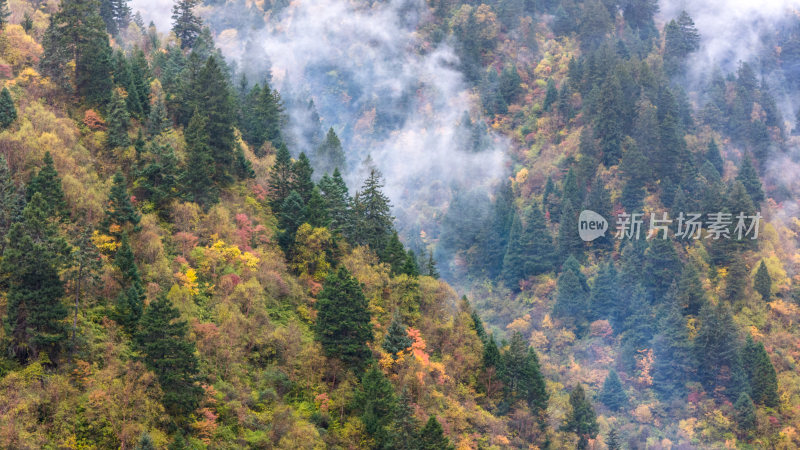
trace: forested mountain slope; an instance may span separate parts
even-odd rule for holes
[[[708,60],[708,47],[689,13],[663,17],[654,1],[495,0],[491,1],[238,1],[0,0],[0,252],[0,447],[20,448],[797,448],[800,399],[797,263],[797,138],[793,132],[800,20],[788,12],[758,39],[764,44],[749,61]],[[762,216],[758,238],[737,238],[736,219],[718,229],[733,238],[714,239],[706,225],[699,239],[677,236],[674,222],[667,238],[616,239],[616,216],[642,212],[644,235],[655,217],[694,213]],[[578,234],[580,211],[594,210],[610,222],[606,236],[587,243]]]

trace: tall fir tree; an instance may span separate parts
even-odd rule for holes
[[[324,175],[320,181],[319,186],[323,199],[327,216],[330,220],[329,227],[332,232],[344,235],[348,235],[350,226],[352,222],[352,213],[351,208],[352,200],[349,195],[347,186],[342,177],[338,169],[334,169],[332,176]]]
[[[115,302],[115,319],[130,335],[134,335],[144,307],[145,294],[143,284],[128,237],[127,233],[123,233],[120,244],[113,263],[120,272],[119,284],[121,289]]]
[[[391,446],[391,426],[394,420],[397,400],[392,385],[377,366],[372,366],[363,375],[360,389],[356,392],[354,401],[360,411],[360,418],[368,435],[374,439],[374,448],[387,448]]]
[[[778,384],[776,372],[767,353],[763,343],[754,341],[749,334],[741,352],[742,365],[746,374],[750,389],[750,396],[755,403],[774,408],[779,406]]]
[[[588,305],[589,294],[584,275],[580,271],[580,265],[574,257],[570,256],[558,278],[556,300],[553,310],[553,315],[560,318],[568,325],[576,328],[580,331],[584,329],[587,323]]]
[[[708,391],[719,389],[731,401],[738,398],[739,394],[746,390],[746,378],[743,372],[739,349],[739,341],[736,331],[736,326],[729,306],[723,302],[716,305],[707,304],[701,309],[698,319],[700,324],[693,342],[694,354],[698,363],[697,372],[699,380]]]
[[[195,346],[188,338],[188,324],[180,319],[180,313],[163,294],[147,307],[141,319],[141,326],[135,340],[141,352],[146,366],[155,373],[163,392],[162,403],[166,412],[178,423],[188,423],[189,416],[198,408],[204,391],[199,384],[199,375],[198,360],[195,354]]]
[[[724,162],[718,145],[713,138],[709,143],[706,152],[705,157],[708,162],[717,170],[717,172],[721,177],[724,173]]]
[[[394,314],[391,322],[388,328],[382,344],[382,348],[391,355],[393,359],[397,359],[399,353],[406,350],[411,347],[413,341],[408,335],[406,326],[402,322],[398,314]]]
[[[391,214],[390,200],[382,191],[383,185],[382,175],[378,169],[372,168],[360,191],[356,193],[353,203],[354,229],[358,233],[351,231],[350,240],[359,245],[367,245],[379,255],[382,254],[390,239],[394,230],[394,218]]]
[[[202,19],[195,14],[194,9],[201,2],[198,0],[177,0],[173,6],[172,13],[173,26],[172,30],[181,42],[181,48],[185,49],[193,47],[195,42],[202,31]]]
[[[449,439],[445,436],[441,425],[435,416],[431,415],[425,425],[420,432],[419,445],[419,450],[454,450],[455,447],[451,444]]]
[[[232,171],[235,161],[235,146],[234,125],[236,117],[234,103],[234,98],[226,75],[217,57],[211,55],[192,80],[189,87],[192,94],[189,100],[190,105],[207,118],[206,129],[211,157],[214,163],[214,175],[213,180],[219,185],[228,184],[232,179]]]
[[[737,175],[736,179],[741,182],[744,186],[754,205],[758,205],[766,198],[762,186],[762,184],[755,167],[749,154],[746,154],[743,158],[742,164]]]
[[[681,398],[685,392],[687,382],[691,380],[691,375],[695,366],[686,320],[683,316],[678,305],[669,305],[666,313],[659,321],[657,334],[653,337],[652,347],[655,360],[653,366],[653,388],[661,399]]]
[[[285,144],[281,144],[277,149],[275,161],[270,171],[268,186],[269,203],[273,213],[278,214],[281,212],[281,206],[288,196],[292,189],[293,181],[292,161],[289,151]]]
[[[520,281],[530,276],[545,273],[553,270],[556,260],[556,254],[552,239],[547,228],[544,216],[538,204],[534,204],[528,208],[525,214],[524,223],[520,221],[520,217],[515,217],[509,236],[506,253],[503,262],[503,267],[501,275],[509,287],[516,287]]]
[[[580,238],[578,231],[578,215],[571,201],[565,198],[562,204],[561,215],[557,240],[558,257],[564,260],[573,257],[577,259],[583,259],[584,242]]]
[[[300,226],[304,224],[307,220],[307,209],[300,195],[294,190],[292,190],[281,206],[281,212],[278,218],[278,225],[280,229],[278,237],[278,243],[288,257],[294,246],[296,233]]]
[[[114,175],[107,205],[105,209],[105,217],[101,223],[103,230],[112,235],[119,236],[125,231],[138,231],[141,216],[136,210],[131,201],[131,197],[127,189],[127,183],[124,176],[121,171],[117,171]]]
[[[360,371],[371,356],[367,343],[372,340],[372,328],[368,307],[368,303],[358,282],[343,266],[336,271],[331,272],[326,279],[322,290],[317,299],[317,319],[315,327],[315,334],[323,349],[328,356],[338,358],[350,367]]]
[[[332,127],[328,131],[324,140],[316,150],[315,157],[315,163],[318,169],[322,173],[331,173],[336,169],[345,170],[346,158],[341,142]]]
[[[41,219],[48,216],[42,194],[36,193],[24,210],[25,220],[12,225],[7,238],[7,242],[0,265],[0,271],[6,290],[6,313],[4,320],[6,335],[9,341],[9,351],[18,361],[23,363],[36,358],[44,351],[53,359],[59,354],[62,342],[68,337],[64,321],[68,312],[62,300],[65,293],[63,283],[59,276],[59,262],[65,255],[57,253],[55,243],[41,233]]]
[[[9,90],[4,86],[1,92],[0,90],[0,130],[8,128],[17,118],[17,111]],[[0,12],[0,18],[2,15]]]
[[[760,263],[754,278],[754,290],[760,294],[763,301],[768,302],[771,298],[772,281],[765,263],[762,259]]]
[[[162,145],[152,141],[147,147],[146,158],[140,170],[137,171],[137,184],[140,190],[141,198],[151,202],[157,211],[163,211],[172,199],[179,197],[179,180],[180,176],[177,157],[171,145]]]
[[[575,433],[578,437],[577,448],[582,450],[588,448],[588,441],[595,438],[599,430],[594,410],[590,402],[586,397],[583,385],[579,384],[570,392],[569,401],[571,408],[561,429],[567,431]]]
[[[42,169],[29,181],[27,188],[26,197],[29,201],[37,193],[41,194],[46,204],[46,213],[57,218],[65,219],[69,217],[69,212],[62,186],[60,177],[56,169],[50,152],[49,151],[44,154]]]
[[[536,413],[546,410],[549,396],[546,390],[545,381],[540,369],[538,357],[533,349],[529,348],[521,333],[516,332],[512,335],[508,348],[502,356],[502,370],[501,375],[504,381],[504,396],[511,404],[517,400],[523,400],[530,409]]]
[[[595,320],[610,317],[617,306],[619,302],[619,290],[617,272],[613,262],[610,262],[601,266],[597,276],[591,288],[589,304],[590,315],[590,319]]]
[[[131,142],[128,133],[129,121],[130,117],[125,103],[118,88],[113,91],[110,106],[110,110],[107,121],[108,127],[106,145],[110,149],[130,146]]]
[[[187,157],[186,170],[182,178],[182,183],[188,197],[200,205],[206,207],[218,201],[218,187],[213,181],[214,172],[213,159],[208,142],[207,118],[198,112],[196,112],[189,123],[184,135],[187,147]]]
[[[618,411],[628,404],[628,399],[623,387],[620,379],[617,373],[612,368],[609,373],[604,382],[598,397],[601,402],[612,411]]]
[[[292,164],[292,176],[291,189],[297,192],[301,197],[304,203],[307,204],[311,197],[314,187],[314,183],[312,179],[313,173],[313,169],[309,160],[305,153],[300,153],[299,158]]]
[[[742,392],[734,405],[735,419],[739,429],[745,436],[756,429],[757,423],[756,409],[753,401],[747,393]]]

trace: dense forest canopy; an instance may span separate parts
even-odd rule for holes
[[[385,449],[524,448],[776,448],[800,448],[800,268],[798,202],[800,195],[800,17],[792,0],[759,5],[733,0],[696,3],[648,0],[262,0],[0,0],[0,446],[10,448],[375,448]]]

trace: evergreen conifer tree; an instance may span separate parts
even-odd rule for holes
[[[577,448],[582,450],[587,448],[589,439],[594,439],[599,429],[596,418],[596,415],[591,404],[585,395],[585,392],[582,385],[579,384],[570,392],[569,401],[572,410],[568,414],[565,423],[561,426],[562,430],[575,433],[579,437]]]
[[[69,210],[65,198],[60,177],[55,168],[53,159],[49,151],[44,156],[42,169],[29,181],[27,188],[26,197],[28,201],[37,193],[41,194],[46,205],[46,213],[51,216],[64,219],[69,217]]]
[[[129,119],[130,119],[127,107],[118,89],[115,89],[111,97],[110,110],[107,121],[108,125],[107,139],[106,143],[108,148],[112,149],[116,148],[129,146],[131,143],[128,133]]]
[[[742,365],[749,381],[750,393],[753,402],[771,407],[777,407],[779,403],[779,399],[777,389],[777,378],[775,370],[766,351],[763,343],[754,341],[749,335],[742,349]]]
[[[455,447],[451,444],[449,439],[445,436],[441,425],[435,416],[431,415],[425,426],[424,426],[420,432],[419,447],[420,450],[453,450]]]
[[[162,403],[166,412],[181,424],[198,408],[204,390],[198,383],[198,362],[195,352],[195,345],[187,339],[188,329],[187,322],[179,320],[181,314],[163,294],[147,307],[141,319],[141,327],[136,336],[136,340],[146,366],[155,373],[163,392]]]
[[[131,201],[131,197],[127,190],[125,178],[121,171],[117,171],[114,176],[107,206],[105,210],[105,216],[101,224],[104,230],[113,235],[120,236],[124,230],[138,231],[141,217],[134,207]]]
[[[408,336],[406,326],[401,321],[399,316],[395,313],[382,344],[382,348],[386,351],[396,360],[399,352],[407,350],[413,343],[412,339]]]
[[[329,274],[317,299],[317,320],[315,328],[315,334],[323,349],[328,356],[338,358],[350,367],[358,370],[363,367],[367,360],[371,357],[371,353],[366,344],[372,339],[372,329],[367,301],[358,282],[343,266]]]
[[[274,214],[279,214],[281,207],[291,191],[293,183],[293,176],[291,156],[285,144],[281,144],[276,153],[276,159],[270,171],[270,175],[268,184],[269,194],[269,203]]]
[[[187,147],[187,159],[186,170],[183,177],[182,183],[188,197],[198,204],[206,207],[218,201],[218,188],[213,181],[214,172],[213,159],[208,142],[207,118],[200,113],[196,111],[189,123],[184,135]]]
[[[2,91],[0,91],[0,130],[8,128],[17,118],[17,111],[9,91],[6,87],[3,87]],[[2,17],[2,13],[0,13],[0,17]],[[0,11],[3,9],[0,6]],[[2,28],[0,25],[0,31]]]
[[[180,40],[182,49],[192,48],[202,30],[202,20],[195,14],[193,10],[200,2],[199,0],[177,0],[173,7],[172,12],[173,27],[172,30]]]
[[[623,387],[620,379],[616,372],[612,368],[606,378],[599,396],[600,401],[613,411],[618,411],[628,404],[628,399]]]
[[[754,278],[754,288],[761,296],[763,301],[768,302],[771,297],[772,280],[765,264],[762,259]]]

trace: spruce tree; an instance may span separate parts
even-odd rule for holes
[[[65,255],[56,253],[54,242],[39,233],[41,225],[39,218],[47,216],[42,195],[37,192],[24,210],[25,221],[12,224],[0,264],[0,270],[6,290],[7,305],[4,323],[7,337],[9,341],[9,352],[21,363],[37,358],[40,353],[45,352],[52,358],[56,357],[67,334],[64,320],[69,312],[61,300],[65,293],[63,283],[60,278],[58,262]]]
[[[155,373],[163,392],[162,403],[166,412],[180,423],[186,420],[198,407],[203,394],[203,389],[198,383],[198,362],[195,352],[195,346],[188,338],[188,323],[180,320],[180,313],[163,294],[147,307],[141,319],[141,326],[135,340],[147,367]]]
[[[182,183],[188,197],[200,205],[206,207],[218,201],[218,188],[213,181],[214,172],[212,155],[208,143],[207,118],[200,113],[195,112],[184,134],[187,147],[187,159],[186,170],[183,177]]]
[[[653,388],[662,399],[681,397],[685,392],[686,382],[690,381],[690,375],[695,366],[686,320],[681,313],[679,306],[674,304],[668,307],[667,312],[661,319],[658,325],[658,331],[652,342],[652,346],[655,359],[653,367]]]
[[[278,218],[278,225],[280,229],[278,237],[278,243],[288,257],[295,242],[295,236],[299,227],[306,222],[306,207],[297,191],[292,190],[281,206],[281,212]]]
[[[720,388],[729,400],[737,399],[739,394],[746,389],[746,377],[742,370],[742,365],[739,350],[739,341],[736,332],[737,328],[732,316],[730,308],[727,304],[721,302],[717,305],[706,304],[701,310],[698,319],[700,323],[693,345],[694,355],[698,363],[697,376],[707,391],[712,391],[716,388]]]
[[[779,398],[777,390],[777,378],[775,370],[766,351],[763,343],[754,341],[749,335],[742,349],[741,362],[749,382],[750,390],[750,396],[755,403],[770,407],[777,407],[779,404]]]
[[[400,273],[407,275],[411,277],[418,277],[420,274],[420,269],[416,254],[415,255],[414,251],[409,249],[406,254],[405,260],[401,268]]]
[[[648,300],[652,303],[658,303],[662,302],[670,286],[677,281],[681,274],[681,263],[673,242],[669,239],[662,239],[661,232],[656,235],[654,235],[648,248],[645,253],[644,272],[648,274],[644,284],[648,296]]]
[[[394,218],[391,214],[389,198],[382,192],[383,184],[382,175],[378,169],[372,168],[360,191],[356,193],[353,203],[354,228],[351,232],[350,240],[358,245],[366,245],[378,254],[382,254],[391,237],[394,230],[393,222]]]
[[[133,231],[138,231],[141,216],[136,210],[131,201],[131,197],[127,189],[127,184],[124,176],[121,171],[117,171],[113,178],[113,183],[110,191],[107,205],[105,209],[105,216],[101,224],[104,230],[110,234],[116,236],[120,236],[124,230]]]
[[[118,89],[115,89],[111,97],[110,110],[107,121],[108,125],[107,138],[106,144],[109,149],[129,146],[131,143],[128,133],[129,121],[129,113],[124,101]]]
[[[600,103],[597,107],[599,112],[596,116],[594,128],[595,136],[599,141],[603,164],[607,167],[619,164],[622,154],[622,143],[624,135],[623,126],[623,116],[624,112],[623,99],[623,93],[616,71],[605,78],[600,89]]]
[[[60,177],[55,168],[53,159],[49,151],[44,156],[42,169],[29,181],[27,188],[26,197],[28,201],[37,193],[41,194],[46,205],[46,213],[57,218],[65,219],[69,217],[69,210],[65,198]]]
[[[706,302],[705,290],[699,277],[699,273],[697,267],[692,263],[688,263],[683,266],[682,274],[677,284],[677,288],[676,299],[684,315],[697,315],[702,307]]]
[[[207,118],[206,129],[208,137],[208,145],[211,157],[214,163],[214,175],[213,180],[220,185],[228,184],[232,179],[232,171],[235,161],[235,147],[234,124],[236,117],[234,106],[234,99],[230,89],[227,77],[216,56],[210,56],[189,85],[192,94],[188,103]],[[190,1],[194,0],[182,0],[179,2]]]
[[[593,408],[586,396],[582,385],[578,384],[570,393],[569,400],[571,410],[568,414],[565,422],[560,429],[574,433],[579,437],[577,448],[582,450],[587,448],[589,439],[594,439],[599,429]]]
[[[605,380],[600,393],[598,397],[601,402],[612,411],[618,411],[627,405],[628,399],[623,387],[620,379],[616,372],[612,368]]]
[[[319,186],[325,206],[327,215],[330,221],[329,227],[332,232],[340,234],[347,235],[350,226],[352,222],[351,207],[352,200],[349,195],[347,187],[338,169],[335,169],[332,176],[325,175],[320,181]]]
[[[407,350],[413,343],[412,339],[408,336],[406,326],[401,321],[399,316],[395,313],[389,327],[388,328],[381,347],[392,356],[392,358],[396,360],[399,352]]]
[[[425,426],[424,426],[420,432],[419,447],[420,450],[454,450],[455,447],[451,444],[449,439],[445,436],[441,425],[435,416],[431,415]]]
[[[551,107],[558,99],[558,93],[553,77],[547,80],[546,92],[542,107],[544,111],[549,111]]]
[[[714,167],[719,175],[723,175],[724,171],[724,162],[720,152],[719,147],[713,138],[709,143],[707,149],[705,157],[708,162]]]
[[[601,266],[597,276],[591,289],[589,305],[590,313],[590,318],[593,320],[610,317],[617,306],[619,301],[619,289],[616,269],[612,261]]]
[[[507,351],[502,355],[501,374],[504,381],[504,395],[508,403],[512,404],[518,400],[523,400],[534,413],[543,411],[547,408],[548,396],[544,378],[541,373],[538,358],[534,350],[528,347],[527,342],[519,332],[514,332],[512,336]]]
[[[762,259],[754,278],[754,288],[761,296],[763,301],[768,302],[771,297],[772,280],[765,264]]]
[[[742,432],[746,434],[756,429],[757,424],[756,415],[756,409],[753,401],[747,393],[743,392],[739,396],[734,406],[735,417],[737,425]]]
[[[407,390],[404,387],[397,402],[394,414],[395,420],[392,436],[392,447],[398,450],[418,450],[420,445],[419,440],[419,422],[414,415],[414,410],[412,409],[410,397]]]
[[[331,173],[336,169],[344,170],[346,161],[345,155],[340,141],[332,127],[328,131],[324,140],[320,146],[316,149],[315,158],[315,162],[319,171],[323,173]]]
[[[157,210],[162,211],[171,200],[178,197],[179,181],[180,176],[177,157],[171,145],[162,145],[155,142],[150,142],[146,153],[148,160],[137,174],[137,183],[142,194],[142,198],[151,202]]]
[[[360,389],[356,393],[354,402],[359,408],[361,421],[364,425],[365,430],[375,441],[375,448],[385,448],[390,445],[391,437],[390,428],[393,422],[396,405],[396,399],[392,385],[385,377],[382,371],[376,366],[371,366],[363,376]]]
[[[571,257],[578,259],[583,259],[584,242],[580,238],[578,231],[578,214],[574,208],[572,202],[565,197],[565,201],[562,203],[561,216],[557,239],[558,257],[564,259]]]
[[[98,0],[65,0],[58,11],[53,14],[42,41],[44,52],[40,65],[43,73],[49,76],[60,87],[70,91],[74,85],[78,95],[84,98],[90,105],[104,105],[110,98],[113,85],[110,69],[112,56],[106,26],[99,14],[100,6]]]
[[[383,252],[380,256],[382,262],[389,264],[392,274],[395,275],[402,273],[402,269],[406,259],[406,252],[402,243],[400,242],[399,237],[396,231],[394,231],[391,236]]]
[[[606,441],[606,445],[608,450],[621,450],[621,445],[619,439],[618,433],[616,428],[611,428],[608,434]]]
[[[309,202],[314,188],[314,182],[312,181],[313,169],[310,162],[305,153],[300,153],[299,158],[292,164],[292,176],[291,189],[299,193],[305,205]]]
[[[552,240],[546,225],[544,216],[538,204],[534,204],[526,211],[524,224],[520,222],[519,217],[515,217],[509,236],[507,249],[503,262],[503,270],[501,274],[509,287],[516,287],[519,281],[533,275],[538,275],[553,270],[555,264],[556,256]]]
[[[368,307],[368,303],[358,282],[343,266],[329,274],[317,299],[317,319],[315,327],[316,338],[321,344],[323,349],[328,356],[338,358],[350,367],[355,369],[360,370],[372,355],[366,344],[372,339],[372,329]]]
[[[193,10],[200,2],[199,0],[177,0],[173,6],[172,13],[173,26],[172,30],[181,42],[181,48],[185,49],[193,47],[195,42],[200,34],[202,29],[202,20],[195,14]]]
[[[285,144],[281,144],[277,149],[275,161],[271,169],[268,183],[269,203],[273,213],[279,214],[282,205],[288,196],[292,189],[293,181],[292,161],[289,151]]]
[[[322,196],[319,187],[315,186],[308,203],[306,206],[306,219],[309,224],[316,228],[325,227],[329,227],[330,221],[325,203],[325,200]]]
[[[114,264],[120,273],[119,283],[121,289],[115,304],[115,319],[130,335],[134,334],[143,310],[145,297],[143,284],[127,234],[123,232],[120,245],[115,256]]]
[[[738,173],[736,180],[740,181],[744,186],[754,205],[759,205],[765,198],[762,184],[752,160],[749,155],[745,155]]]
[[[585,278],[581,272],[579,264],[573,256],[570,256],[558,278],[556,300],[553,310],[554,316],[560,318],[568,325],[576,328],[580,331],[586,326],[588,310],[588,288],[586,285]]]
[[[0,130],[8,128],[17,118],[17,111],[12,98],[8,89],[5,86],[0,93]],[[2,17],[1,12],[0,17]],[[2,29],[1,25],[0,29]]]

